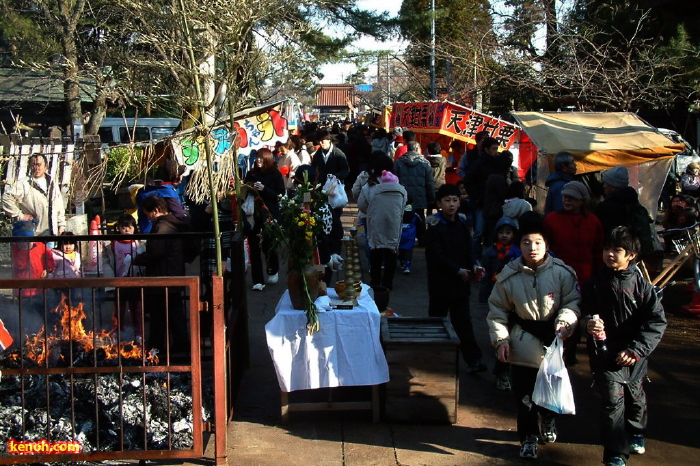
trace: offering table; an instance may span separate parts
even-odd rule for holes
[[[339,310],[329,310],[331,301],[341,301],[332,289],[328,289],[328,296],[319,297],[316,301],[320,330],[310,335],[307,330],[305,312],[292,308],[287,290],[278,303],[275,316],[265,326],[267,342],[273,361],[281,391],[283,421],[288,420],[288,411],[371,409],[376,423],[379,419],[378,385],[389,381],[388,367],[380,341],[380,315],[374,301],[369,295],[369,286],[362,284],[362,294],[358,298],[358,304],[351,309]],[[338,386],[372,386],[372,402],[334,402],[289,404],[288,392]]]

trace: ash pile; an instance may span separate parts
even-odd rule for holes
[[[191,449],[193,445],[192,387],[190,374],[156,372],[144,374],[97,374],[3,375],[0,385],[0,438],[33,441],[44,439],[55,441],[80,441],[84,452],[102,451],[174,450]],[[6,443],[0,441],[0,453],[6,453]],[[202,408],[204,421],[209,418],[208,409]],[[24,406],[22,406],[22,393],[24,393]],[[205,388],[204,399],[208,398]]]

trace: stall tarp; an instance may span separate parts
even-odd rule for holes
[[[633,113],[621,112],[598,113],[594,112],[549,113],[533,112],[511,112],[517,122],[540,149],[551,157],[559,151],[568,151],[576,158],[577,173],[587,173],[606,169],[621,165],[629,166],[660,159],[672,157],[683,150],[683,145],[675,143],[660,133]]]
[[[459,105],[451,102],[431,102],[392,103],[390,123],[391,129],[398,126],[406,128],[418,133],[437,133],[468,143],[475,144],[474,136],[481,131],[488,131],[492,137],[498,140],[502,150],[510,148],[513,143],[518,141],[520,128],[513,124]]]
[[[379,128],[389,129],[389,118],[393,107],[385,105],[382,109],[373,108],[367,116],[366,124],[372,127]]]

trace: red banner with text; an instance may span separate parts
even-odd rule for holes
[[[487,131],[491,136],[499,141],[502,150],[507,149],[519,138],[520,128],[510,123],[450,102],[416,102],[412,103],[396,103],[392,105],[390,124],[391,128],[398,126],[418,132],[430,132],[439,133],[469,143],[475,144],[474,136],[481,131]]]

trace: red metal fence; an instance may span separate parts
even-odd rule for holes
[[[233,399],[227,379],[227,356],[235,346],[226,334],[228,305],[224,300],[224,278],[212,277],[208,301],[200,301],[200,277],[81,278],[75,279],[28,279],[6,278],[7,272],[0,275],[0,316],[14,339],[13,345],[0,353],[0,438],[8,439],[4,445],[0,443],[0,464],[137,459],[196,458],[204,456],[204,431],[216,428],[215,464],[226,464],[226,425],[231,413],[227,399]],[[204,312],[211,313],[213,328],[211,346],[202,358],[200,336],[200,315]],[[126,313],[121,312],[129,297],[143,304],[143,313],[135,312],[130,303]],[[79,453],[68,452],[68,441],[77,442],[83,450]],[[124,325],[124,318],[132,325]]]

